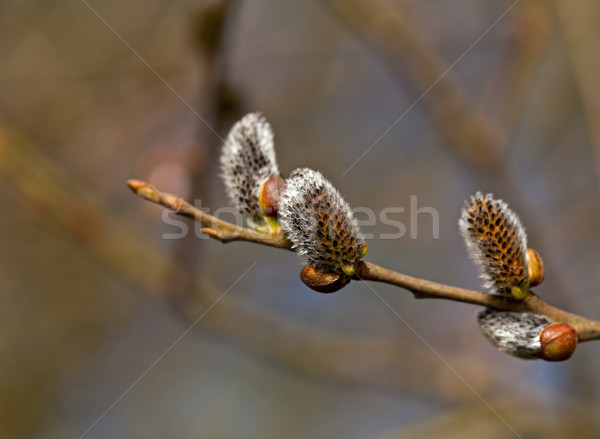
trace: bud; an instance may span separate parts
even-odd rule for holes
[[[322,293],[330,293],[338,291],[350,282],[350,278],[344,275],[333,273],[328,273],[320,271],[313,264],[302,268],[300,276],[303,283],[315,291]]]
[[[553,322],[545,316],[524,312],[522,313],[497,310],[488,308],[478,315],[478,322],[481,330],[485,337],[501,351],[522,359],[529,359],[540,358],[542,345],[540,341],[540,333]]]
[[[136,179],[131,179],[127,181],[127,183],[130,189],[135,193],[145,199],[155,202],[159,202],[159,192],[153,186],[149,184],[144,181]]]
[[[259,204],[264,214],[270,217],[275,217],[277,214],[279,198],[285,187],[285,181],[280,174],[275,174],[268,178],[261,186],[259,192]]]
[[[548,361],[563,361],[569,359],[575,350],[578,342],[578,335],[576,330],[572,327],[563,323],[552,323],[543,329],[539,336],[541,345],[541,358]]]
[[[355,273],[357,261],[367,253],[367,245],[349,206],[335,188],[320,173],[307,168],[294,170],[287,181],[286,186],[282,194],[279,209],[279,219],[286,235],[299,255],[307,258],[309,263],[321,272],[341,274],[351,277]]]
[[[536,286],[542,283],[544,279],[544,266],[542,258],[538,252],[530,248],[527,249],[528,261],[528,268],[529,282],[531,287]]]
[[[232,205],[244,215],[252,228],[265,232],[274,231],[272,227],[276,227],[276,221],[270,221],[268,217],[272,215],[263,210],[259,198],[269,179],[279,173],[274,150],[273,132],[270,125],[260,113],[250,113],[244,117],[233,126],[222,149],[220,160],[221,164],[221,173],[225,186],[227,195]],[[264,203],[270,206],[276,205],[276,200],[270,199]],[[270,197],[274,197],[276,193],[269,189]]]
[[[490,289],[491,293],[523,299],[528,295],[530,286],[528,266],[527,237],[520,220],[504,201],[494,199],[491,193],[485,197],[478,191],[463,207],[459,224],[461,234],[465,240],[469,256],[479,268],[482,277],[485,281],[485,286]]]

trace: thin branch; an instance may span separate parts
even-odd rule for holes
[[[516,312],[529,312],[544,315],[553,320],[569,324],[577,330],[580,341],[600,339],[600,322],[570,313],[549,305],[532,292],[525,300],[521,301],[438,283],[402,274],[368,262],[359,262],[354,279],[359,280],[381,282],[400,287],[413,293],[416,298],[432,298],[449,300]],[[288,250],[292,250],[289,242],[280,234],[274,235],[257,232],[216,218],[196,208],[175,195],[162,193],[150,184],[140,180],[129,180],[128,185],[138,195],[147,200],[167,208],[178,214],[198,221],[201,225],[201,231],[211,237],[224,243],[235,241],[246,241]]]
[[[165,207],[180,215],[196,220],[201,224],[201,231],[212,238],[224,243],[235,241],[246,241],[291,250],[291,243],[285,239],[282,235],[275,236],[271,234],[259,232],[224,221],[206,213],[188,203],[180,197],[175,195],[161,192],[151,185],[143,181],[132,179],[127,182],[129,187],[138,195],[147,200]]]

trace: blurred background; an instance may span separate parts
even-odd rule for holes
[[[322,171],[354,207],[406,209],[390,216],[415,232],[398,239],[377,239],[397,230],[379,221],[364,230],[372,235],[368,260],[401,272],[462,287],[482,288],[458,233],[457,220],[463,201],[479,189],[505,199],[527,225],[530,246],[540,251],[546,264],[546,281],[535,290],[549,303],[599,319],[600,207],[600,4],[592,0],[449,1],[385,0],[120,1],[58,0],[53,2],[2,0],[0,6],[0,351],[0,436],[8,438],[199,438],[342,438],[599,437],[600,343],[583,343],[567,363],[519,360],[500,353],[479,334],[474,306],[441,301],[417,301],[401,289],[370,283],[394,310],[394,314],[367,286],[356,281],[338,293],[324,296],[309,290],[297,279],[302,264],[292,253],[245,243],[224,245],[195,234],[192,222],[184,239],[163,239],[180,230],[162,210],[133,195],[124,184],[128,178],[141,178],[214,211],[226,205],[217,165],[219,147],[230,126],[246,112],[261,110],[274,127],[279,165],[284,174],[304,165]],[[439,213],[439,239],[434,239],[432,216],[421,213],[411,225],[410,196]]]

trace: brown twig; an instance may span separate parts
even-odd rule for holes
[[[224,243],[235,241],[246,241],[286,249],[291,249],[291,244],[281,235],[275,236],[266,233],[262,233],[221,220],[198,209],[185,201],[180,197],[175,195],[161,192],[151,185],[141,180],[132,179],[127,182],[129,187],[138,195],[147,200],[165,207],[180,215],[196,220],[201,224],[201,232],[206,234],[212,238]]]
[[[530,312],[547,316],[553,320],[569,324],[577,330],[580,341],[600,339],[600,322],[570,313],[549,305],[532,292],[525,300],[521,301],[438,283],[402,274],[368,262],[359,262],[355,276],[356,280],[381,282],[400,287],[413,293],[416,298],[432,298],[449,300],[516,312]],[[247,241],[292,251],[290,243],[280,234],[274,235],[257,232],[216,218],[196,208],[175,195],[162,193],[151,185],[141,180],[129,180],[128,185],[138,195],[147,200],[163,206],[178,214],[198,221],[202,226],[200,230],[211,237],[225,243],[233,241]]]

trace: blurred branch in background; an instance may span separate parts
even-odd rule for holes
[[[201,91],[197,103],[198,113],[202,115],[203,122],[197,125],[198,146],[203,150],[204,161],[191,170],[191,199],[207,199],[208,189],[215,164],[215,154],[222,141],[214,132],[221,133],[229,121],[237,115],[242,105],[242,98],[235,88],[227,81],[226,68],[226,59],[227,35],[233,28],[232,23],[236,17],[238,2],[233,0],[216,0],[199,10],[190,24],[192,41],[197,52],[199,62],[202,67],[200,74]],[[172,256],[174,264],[181,268],[183,272],[176,272],[167,276],[168,294],[183,295],[190,294],[193,283],[193,274],[201,264],[202,252],[193,236],[178,240],[174,247]],[[205,129],[207,124],[212,129]]]
[[[455,401],[470,397],[470,391],[444,373],[445,366],[425,350],[410,350],[410,362],[404,349],[409,343],[402,334],[391,338],[379,338],[333,333],[293,320],[288,317],[273,315],[226,296],[202,319],[201,324],[218,335],[228,338],[250,353],[257,354],[293,371],[304,373],[315,378],[347,386],[368,386],[383,392],[419,392],[450,401]],[[200,279],[195,295],[188,297],[179,309],[190,319],[194,320],[217,300],[220,294],[215,286],[207,278]],[[480,363],[476,364],[457,354],[448,358],[452,363],[469,370],[475,386],[484,390],[490,385],[490,378]]]
[[[554,25],[551,14],[544,0],[533,0],[521,3],[516,6],[509,17],[507,49],[497,66],[497,74],[490,79],[487,93],[484,97],[483,107],[489,109],[488,114],[494,114],[498,127],[497,134],[501,140],[500,144],[501,150],[509,147],[510,139],[523,115],[528,100],[531,94],[531,89],[536,79],[544,57],[548,49],[554,29]]]
[[[92,254],[112,272],[125,274],[124,279],[156,295],[161,293],[159,286],[165,273],[172,263],[169,259],[150,245],[145,244],[145,240],[137,231],[107,212],[106,208],[99,205],[96,197],[85,190],[69,175],[67,171],[22,137],[10,132],[5,129],[0,129],[0,178],[7,194],[14,200],[15,204],[26,210],[30,218],[45,227],[54,228],[58,232],[69,236],[79,244],[84,252]]]
[[[417,104],[422,98],[440,134],[451,148],[465,161],[478,168],[494,167],[499,160],[500,147],[497,134],[487,119],[476,109],[450,71],[460,58],[449,66],[444,63],[433,48],[411,23],[409,9],[401,4],[395,4],[393,9],[383,1],[365,2],[358,0],[322,0],[332,13],[368,46],[398,77],[407,80],[417,97]]]
[[[489,404],[494,407],[494,412],[487,409],[484,405],[476,403],[453,409],[441,415],[431,417],[393,432],[371,438],[372,439],[413,439],[442,437],[446,439],[458,439],[484,437],[488,439],[500,439],[510,437],[542,437],[546,439],[560,439],[573,436],[583,439],[596,439],[600,433],[596,423],[597,407],[574,402],[537,401],[526,395],[514,396],[510,398],[494,398],[488,399]],[[506,425],[504,420],[510,420],[510,425]]]
[[[598,47],[600,40],[600,4],[594,0],[578,0],[567,3],[558,0],[553,2],[564,37],[568,47],[572,67],[582,103],[586,113],[590,137],[595,159],[598,184],[600,188],[600,83],[598,73],[600,69],[600,51]]]

